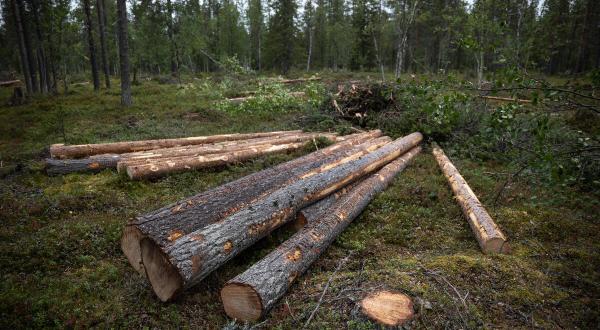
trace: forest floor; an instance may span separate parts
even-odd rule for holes
[[[41,171],[48,146],[53,143],[82,143],[305,128],[298,118],[306,115],[302,109],[283,113],[238,114],[216,111],[209,100],[178,93],[178,86],[147,81],[133,88],[134,106],[128,109],[119,107],[118,81],[113,81],[113,89],[94,93],[89,84],[72,87],[70,94],[37,99],[26,105],[0,108],[0,157],[3,167],[19,164],[19,169],[0,178],[0,328],[46,327],[157,328],[239,328],[224,313],[218,293],[223,284],[261,258],[291,233],[280,231],[259,242],[172,303],[158,302],[145,279],[133,270],[120,250],[120,236],[125,223],[135,216],[305,153],[272,156],[218,169],[176,174],[157,181],[132,182],[112,171],[49,177]],[[508,185],[498,203],[492,203],[509,170],[496,162],[475,162],[462,159],[452,159],[512,243],[511,255],[483,255],[429,149],[425,149],[385,192],[380,194],[290,290],[259,327],[288,329],[301,327],[315,307],[329,277],[333,281],[309,327],[365,329],[378,328],[361,314],[357,303],[367,293],[383,288],[404,292],[414,298],[417,317],[410,324],[416,328],[591,328],[600,325],[600,203],[597,195],[562,186],[534,186],[518,180]],[[0,96],[2,105],[9,98],[9,90],[3,89]],[[348,261],[334,274],[337,265],[350,254]]]

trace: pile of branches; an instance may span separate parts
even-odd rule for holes
[[[390,107],[395,107],[396,104],[393,95],[391,86],[384,84],[369,84],[361,85],[357,83],[352,83],[348,85],[338,85],[338,91],[331,98],[330,103],[331,109],[334,113],[336,117],[354,122],[362,127],[366,127],[367,119],[373,114],[389,110]]]

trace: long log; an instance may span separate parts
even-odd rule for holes
[[[139,272],[145,274],[141,261],[140,242],[143,238],[148,237],[161,246],[166,247],[180,237],[218,221],[257,200],[269,193],[298,180],[309,173],[325,170],[333,164],[340,164],[362,156],[373,151],[392,140],[387,137],[380,137],[381,131],[378,130],[355,135],[347,140],[295,159],[249,175],[199,194],[169,205],[155,211],[136,218],[125,227],[121,242],[122,249],[132,266]]]
[[[243,97],[238,97],[226,99],[231,103],[236,104],[240,104],[249,100],[255,98],[255,96],[247,96]],[[306,93],[302,92],[292,92],[289,94],[293,97],[298,97],[296,98],[304,97]]]
[[[238,320],[249,321],[257,320],[265,315],[285,293],[294,281],[309,268],[312,263],[319,257],[336,238],[363,210],[375,196],[386,188],[396,175],[404,169],[412,158],[419,153],[421,149],[418,145],[384,167],[376,173],[359,182],[349,191],[332,204],[326,211],[322,212],[299,231],[272,252],[241,274],[229,281],[222,289],[221,296],[227,315]]]
[[[532,103],[532,100],[524,99],[520,99],[507,97],[489,96],[480,96],[481,98],[493,100],[498,101],[512,102],[523,103]]]
[[[120,172],[127,166],[136,163],[144,163],[143,160],[148,159],[173,157],[184,156],[196,156],[209,154],[224,153],[241,150],[250,146],[254,146],[270,144],[283,144],[306,141],[321,136],[332,138],[337,135],[330,133],[287,133],[280,135],[243,140],[228,141],[198,145],[190,145],[119,154],[108,154],[94,155],[86,158],[76,159],[61,159],[47,158],[45,170],[48,175],[62,175],[75,172],[98,172],[108,168],[116,168]]]
[[[386,145],[362,157],[308,177],[285,186],[252,203],[218,222],[197,230],[177,239],[168,248],[162,248],[152,240],[147,238],[141,241],[141,254],[146,274],[156,295],[163,301],[169,300],[185,289],[196,284],[209,274],[245,249],[277,228],[291,220],[298,210],[322,198],[364,176],[377,170],[420,143],[422,139],[421,133],[414,133]]]
[[[495,223],[476,196],[465,180],[440,147],[434,144],[432,152],[441,170],[448,181],[457,201],[469,223],[471,228],[477,239],[481,248],[484,253],[510,253],[510,247],[505,236]]]
[[[94,144],[72,145],[55,144],[50,147],[50,153],[53,158],[78,158],[101,154],[124,153],[187,145],[202,144],[226,141],[240,140],[279,135],[287,133],[301,133],[298,129],[297,131],[281,131],[258,133],[241,133],[205,136],[168,139],[133,141]]]

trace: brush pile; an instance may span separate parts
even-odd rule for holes
[[[301,131],[278,131],[261,133],[231,134],[169,139],[118,142],[112,143],[73,145],[54,144],[50,148],[51,158],[46,159],[46,172],[50,175],[65,174],[75,172],[98,172],[108,168],[113,168],[121,172],[126,172],[131,179],[147,179],[160,177],[170,173],[194,170],[230,164],[269,154],[288,152],[301,148],[307,143],[314,143],[316,139],[325,138],[334,142],[346,139],[333,133],[305,133]]]
[[[364,127],[369,116],[375,113],[387,110],[394,102],[393,96],[390,92],[390,87],[382,84],[361,85],[353,83],[349,85],[338,85],[338,92],[334,94],[331,100],[331,107],[334,113],[340,118],[352,121]]]
[[[138,217],[125,227],[121,243],[122,249],[132,266],[147,277],[158,298],[163,301],[171,300],[200,281],[234,257],[282,225],[296,223],[297,233],[264,258],[226,284],[221,293],[225,309],[228,315],[239,320],[255,320],[265,315],[285,293],[289,287],[327,248],[335,239],[362,211],[377,194],[385,189],[395,177],[421,149],[422,134],[414,133],[393,141],[377,130],[342,137],[337,143],[309,154],[236,180]]]

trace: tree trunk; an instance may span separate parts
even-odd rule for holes
[[[82,159],[61,159],[47,158],[45,161],[45,170],[48,175],[63,175],[78,172],[93,172],[91,173],[99,172],[105,169],[116,168],[120,155],[116,154],[105,154],[103,155],[98,155]]]
[[[49,91],[49,83],[50,85],[48,74],[46,58],[43,42],[43,37],[41,31],[39,12],[40,8],[39,8],[37,0],[31,0],[32,9],[34,21],[35,28],[35,32],[37,48],[37,52],[38,70],[40,78],[39,82],[40,84],[40,91],[45,94]]]
[[[97,10],[98,21],[100,41],[101,57],[102,59],[103,71],[105,79],[105,85],[107,89],[110,89],[110,65],[108,61],[107,49],[106,34],[106,13],[104,0],[97,0],[96,4]]]
[[[389,138],[376,138],[382,135],[380,130],[356,135],[346,140],[307,155],[247,176],[167,206],[155,211],[139,217],[125,228],[121,244],[123,251],[134,268],[140,272],[144,272],[141,262],[140,242],[142,238],[148,236],[160,246],[166,247],[172,243],[176,237],[183,236],[220,220],[271,192],[297,180],[309,173],[335,165],[351,159],[352,156],[359,157],[389,142]],[[368,141],[374,138],[378,141]]]
[[[306,71],[309,72],[310,70],[311,61],[312,55],[313,39],[313,35],[312,28],[309,27],[308,30],[308,34],[309,42],[307,64]]]
[[[409,296],[398,292],[392,292],[385,290],[373,293],[362,299],[360,304],[362,312],[371,319],[382,325],[389,327],[398,327],[414,317],[413,303]]]
[[[172,299],[177,293],[196,284],[209,274],[245,249],[277,228],[290,221],[298,210],[352,182],[384,166],[422,141],[421,133],[414,133],[406,137],[396,140],[358,159],[353,160],[285,186],[256,201],[214,224],[180,237],[167,248],[162,248],[149,238],[141,240],[141,254],[146,273],[157,296],[164,301]]]
[[[21,11],[21,7],[18,2],[23,0],[12,0],[13,14],[16,27],[17,35],[19,42],[19,51],[21,63],[23,74],[26,84],[28,94],[32,94],[34,91],[32,85],[31,69],[29,65],[30,61],[27,50],[24,31]]]
[[[227,141],[244,140],[256,138],[278,136],[288,134],[301,133],[301,131],[279,131],[259,133],[240,133],[180,138],[133,141],[95,144],[72,145],[68,146],[61,144],[55,144],[50,147],[50,153],[53,158],[77,158],[101,154],[117,153],[118,154],[132,152],[190,145],[197,145]]]
[[[88,47],[90,56],[90,60],[93,82],[95,91],[98,91],[100,87],[99,77],[96,56],[96,51],[95,44],[93,36],[93,26],[90,5],[90,0],[83,0],[83,3],[85,18],[86,29],[88,42]]]
[[[222,289],[221,296],[226,313],[233,318],[245,321],[256,321],[265,315],[286,292],[290,286],[327,248],[339,235],[364,209],[375,196],[386,188],[397,174],[403,170],[411,159],[421,150],[417,145],[399,158],[388,164],[376,173],[356,184],[354,188],[341,197],[332,205],[272,252],[243,273],[230,280]],[[200,257],[198,261],[207,262]]]
[[[131,87],[129,75],[129,57],[128,34],[127,30],[128,26],[126,0],[117,0],[117,9],[118,31],[119,56],[121,84],[121,104],[124,106],[131,106],[132,104]]]
[[[177,47],[175,42],[173,26],[173,9],[172,5],[171,0],[167,0],[167,16],[168,14],[167,23],[167,34],[169,39],[170,47],[171,76],[179,78],[179,66],[177,52]]]
[[[484,253],[510,253],[510,248],[506,238],[494,222],[467,183],[445,154],[442,149],[434,144],[432,152],[444,175],[447,179],[451,187],[457,201],[461,207],[478,241],[480,246]]]

